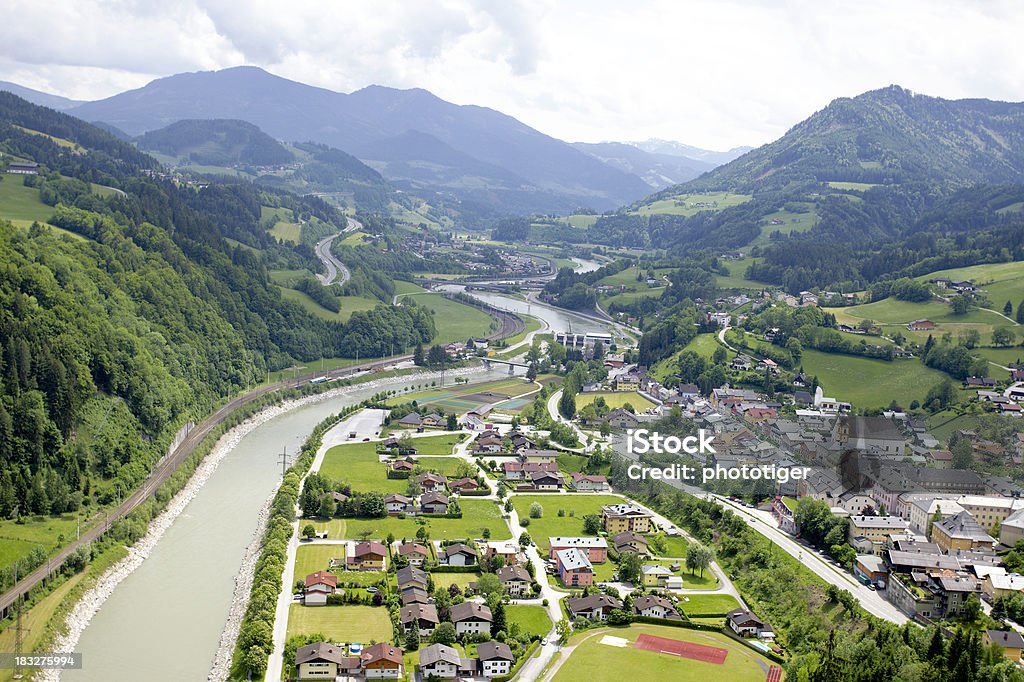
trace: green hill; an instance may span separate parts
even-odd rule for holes
[[[213,166],[231,166],[237,164],[250,164],[260,166],[282,165],[294,161],[294,156],[285,147],[255,126],[244,121],[227,119],[199,120],[192,119],[178,121],[160,129],[147,132],[136,139],[140,148],[187,160],[194,163]]]

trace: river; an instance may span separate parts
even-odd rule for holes
[[[81,682],[144,679],[150,682],[202,681],[207,677],[231,603],[234,586],[246,550],[256,530],[260,508],[277,487],[281,477],[280,453],[284,447],[292,457],[318,422],[382,389],[378,388],[353,388],[341,396],[295,408],[262,424],[242,438],[156,544],[150,556],[120,583],[85,629],[75,650],[83,654],[83,669],[64,671],[62,680]],[[471,375],[476,382],[506,377],[507,372],[478,370]]]

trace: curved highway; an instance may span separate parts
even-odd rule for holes
[[[351,277],[350,272],[346,266],[332,254],[331,249],[333,241],[343,233],[337,233],[323,239],[316,244],[315,249],[316,254],[323,264],[326,270],[326,274],[318,274],[316,275],[322,285],[327,286],[336,283],[343,286]]]

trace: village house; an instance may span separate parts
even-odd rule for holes
[[[440,492],[429,492],[423,494],[420,498],[420,508],[422,513],[440,515],[446,514],[448,506],[449,500],[448,496]]]
[[[468,545],[463,543],[456,543],[445,546],[439,557],[439,562],[445,565],[452,566],[470,566],[477,563],[477,555],[474,549]]]
[[[424,588],[413,585],[410,585],[400,590],[400,601],[403,606],[407,606],[413,604],[426,604],[431,602],[431,598]]]
[[[496,571],[496,575],[502,582],[507,593],[514,598],[519,598],[528,597],[531,593],[532,578],[524,567],[517,565],[504,566]]]
[[[604,529],[610,534],[619,533],[625,531],[632,531],[638,533],[647,533],[651,531],[652,516],[637,505],[624,504],[602,505],[602,519]]]
[[[515,660],[510,647],[503,643],[495,641],[489,641],[477,644],[477,655],[479,662],[480,674],[486,678],[503,677],[509,675]]]
[[[467,601],[452,606],[449,610],[451,621],[455,626],[457,635],[462,637],[468,634],[490,633],[490,623],[494,620],[490,609],[487,605]]]
[[[907,329],[911,331],[930,331],[934,330],[936,326],[935,323],[930,320],[924,319],[920,319],[911,322],[907,325]]]
[[[908,521],[898,516],[868,516],[854,515],[849,517],[848,542],[859,551],[865,553],[879,554],[884,550],[891,535],[906,533],[910,525]]]
[[[416,622],[421,635],[430,635],[440,622],[435,605],[429,604],[413,604],[405,606],[400,609],[400,624],[403,632],[407,632]]]
[[[502,469],[504,477],[507,481],[522,481],[529,480],[534,473],[543,472],[551,474],[558,474],[559,470],[556,462],[531,462],[507,461],[502,464]]]
[[[645,555],[648,551],[648,543],[645,537],[629,530],[615,534],[611,537],[612,545],[618,553],[629,552],[633,552],[640,555]]]
[[[420,673],[423,679],[430,677],[435,677],[443,679],[453,679],[459,677],[469,678],[474,676],[477,666],[477,659],[459,657],[459,652],[452,647],[437,642],[421,649],[419,653]]]
[[[667,567],[656,564],[646,564],[641,567],[642,584],[646,587],[657,587],[663,584],[672,576],[672,572]]]
[[[330,573],[323,571],[317,571],[317,572],[307,575],[304,581],[305,588],[303,604],[307,606],[321,606],[326,605],[328,595],[334,594],[337,589],[337,577]]]
[[[488,559],[495,557],[501,557],[506,565],[515,565],[521,563],[521,550],[518,544],[513,541],[484,541],[477,543],[482,556]]]
[[[421,544],[413,542],[405,542],[398,545],[398,555],[408,561],[410,565],[417,567],[422,567],[423,563],[428,559],[429,555],[428,548]]]
[[[296,678],[300,680],[335,679],[340,676],[359,675],[363,672],[360,657],[346,657],[344,647],[324,642],[317,642],[305,646],[299,647],[296,652]]]
[[[572,485],[578,491],[604,492],[610,489],[606,476],[600,475],[587,475],[580,472],[573,472],[571,475]]]
[[[420,588],[425,590],[428,584],[428,575],[422,570],[413,566],[409,566],[398,569],[396,573],[397,584],[400,590],[404,590],[410,587]]]
[[[1018,664],[1021,660],[1021,653],[1024,648],[1024,638],[1019,632],[1012,630],[1003,631],[997,630],[985,630],[983,634],[983,645],[988,646],[995,644],[1001,647],[1004,657]]]
[[[475,479],[466,477],[449,482],[448,487],[451,492],[460,494],[469,491],[477,490],[479,488],[479,484]]]
[[[415,509],[413,504],[414,502],[413,498],[397,493],[391,493],[384,497],[385,506],[388,514],[393,516],[404,513],[407,514],[414,513]]]
[[[586,597],[570,597],[565,601],[570,615],[574,618],[586,618],[590,620],[601,621],[607,620],[609,611],[622,608],[622,602],[617,598],[604,594],[592,594]]]
[[[604,537],[549,537],[550,546],[549,553],[549,558],[554,558],[558,551],[574,548],[583,551],[591,563],[603,563],[607,561],[608,545]]]
[[[959,550],[993,549],[996,542],[966,510],[955,515],[935,522],[931,526],[931,532],[930,539],[942,550],[948,553]]]
[[[542,491],[559,491],[563,486],[563,480],[561,474],[544,471],[530,473],[530,482],[533,488]]]
[[[419,475],[416,479],[424,493],[441,493],[445,492],[447,481],[447,477],[433,472],[427,472]]]
[[[730,628],[737,634],[743,637],[756,637],[769,641],[774,639],[774,634],[771,628],[752,612],[747,609],[740,608],[731,611],[727,613],[727,622]]]
[[[366,647],[360,655],[363,673],[367,679],[398,679],[404,676],[403,650],[388,643],[384,642]]]
[[[376,541],[364,541],[355,544],[352,556],[347,557],[348,568],[351,570],[384,570],[386,566],[386,561],[387,551],[383,543]]]
[[[614,430],[625,430],[635,428],[641,423],[635,414],[628,411],[622,408],[616,408],[608,413],[604,418]]]
[[[585,552],[577,548],[563,549],[555,553],[559,578],[566,587],[585,587],[593,584],[593,567]]]
[[[663,597],[654,595],[648,595],[633,598],[633,608],[634,614],[647,617],[674,620],[682,620],[681,616],[671,601]]]

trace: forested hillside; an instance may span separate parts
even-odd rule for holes
[[[276,252],[260,223],[260,202],[273,201],[324,221],[343,220],[338,211],[319,200],[240,185],[199,187],[156,180],[157,162],[109,134],[78,120],[0,92],[0,149],[7,159],[33,160],[43,165],[40,176],[3,176],[2,183],[28,185],[20,192],[37,197],[49,218],[30,225],[0,220],[0,517],[67,511],[108,501],[140,481],[185,418],[201,418],[217,401],[266,377],[266,371],[313,359],[379,352],[384,348],[410,348],[435,336],[431,314],[413,305],[355,313],[347,324],[321,320],[282,298],[280,290],[268,282],[266,258],[305,259],[312,254]]]
[[[200,164],[225,166],[239,163],[265,166],[286,164],[294,160],[293,155],[278,142],[253,125],[244,121],[225,119],[208,120],[181,120],[161,129],[148,132],[138,138],[139,148],[159,152],[170,156],[183,157]]]

